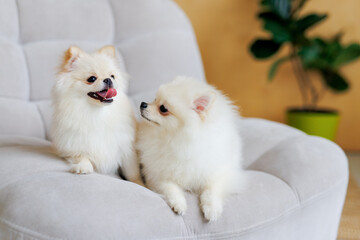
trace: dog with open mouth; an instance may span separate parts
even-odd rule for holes
[[[86,174],[95,171],[102,173],[117,173],[119,166],[126,178],[137,183],[141,183],[138,164],[134,148],[135,132],[136,123],[130,103],[126,95],[127,81],[123,73],[119,70],[115,48],[111,46],[106,46],[91,54],[86,53],[74,45],[66,51],[56,84],[53,89],[53,98],[54,112],[52,130],[52,138],[53,144],[58,153],[72,164],[71,173]]]
[[[217,220],[221,216],[224,201],[228,195],[242,190],[246,184],[246,179],[242,167],[242,143],[238,126],[240,118],[236,108],[226,96],[212,86],[189,77],[178,76],[170,83],[160,86],[154,101],[150,103],[142,102],[140,106],[141,115],[144,119],[139,125],[138,129],[136,146],[141,164],[146,186],[162,195],[174,212],[181,215],[186,213],[187,207],[184,191],[194,192],[199,195],[200,206],[206,220],[211,221]]]

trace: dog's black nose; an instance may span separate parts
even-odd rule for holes
[[[113,84],[111,79],[109,78],[107,78],[102,81],[109,86],[111,89],[113,86]]]
[[[141,109],[143,109],[147,108],[148,105],[146,104],[148,103],[142,102],[140,106]]]

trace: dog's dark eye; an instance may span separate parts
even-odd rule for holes
[[[111,75],[111,78],[115,79],[114,75]]]
[[[91,83],[95,82],[97,78],[94,76],[92,76],[88,78],[87,81],[87,82]]]
[[[162,106],[161,104],[160,108],[159,108],[161,113],[167,113],[168,111],[163,104]]]

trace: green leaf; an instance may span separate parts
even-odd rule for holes
[[[337,72],[336,71],[328,70],[324,70],[321,72],[324,80],[328,87],[330,87],[333,91],[340,92],[347,90],[349,88],[349,84],[348,84],[346,79]]]
[[[300,48],[298,54],[302,60],[303,66],[307,69],[331,69],[336,70],[333,66],[334,59],[337,57],[342,50],[342,47],[339,41],[335,40],[326,41],[319,38],[315,38],[310,40],[308,44]]]
[[[305,46],[301,48],[300,49],[298,53],[298,54],[304,62],[311,62],[315,60],[319,55],[321,53],[321,49],[317,46],[315,45],[311,45],[309,46]]]
[[[263,6],[269,6],[269,4],[268,0],[261,0],[260,4]]]
[[[326,47],[327,44],[323,39],[319,38],[314,38],[312,41],[313,43],[321,47]]]
[[[270,57],[276,53],[279,49],[281,46],[282,45],[270,39],[256,39],[251,45],[250,50],[254,57],[261,59],[264,59]]]
[[[322,61],[320,54],[322,53],[322,49],[316,44],[312,44],[310,45],[301,47],[298,53],[304,67],[304,68],[308,69],[319,68],[326,68],[327,64]]]
[[[291,4],[290,0],[267,0],[266,3],[266,5],[270,6],[280,17],[284,19],[288,19],[290,17],[291,11]]]
[[[283,57],[276,60],[271,66],[269,70],[268,76],[268,80],[271,81],[274,77],[277,71],[277,70],[281,64],[291,59],[293,57],[289,56],[285,56],[287,57]]]
[[[305,36],[303,32],[298,32],[293,30],[293,28],[290,29],[292,29],[291,32],[291,43],[292,45],[301,46],[305,46],[309,44],[309,39]]]
[[[334,61],[337,57],[343,50],[343,48],[339,40],[334,39],[334,40],[327,43],[326,42],[325,51],[331,63],[335,62]]]
[[[305,16],[300,19],[296,21],[295,26],[296,24],[296,30],[299,32],[303,32],[309,28],[322,21],[328,16],[325,14],[320,15],[316,14],[308,14],[310,15]]]
[[[264,25],[264,29],[268,31],[272,34],[274,41],[281,43],[286,42],[291,40],[291,34],[287,27],[280,23],[276,21],[270,20],[263,20],[265,21]]]
[[[258,14],[258,18],[262,19],[264,23],[264,24],[263,28],[268,31],[272,34],[273,38],[276,42],[282,43],[290,40],[291,38],[289,29],[287,27],[287,22],[280,17],[275,13],[270,11],[266,11]]]
[[[352,43],[354,44],[351,44],[346,47],[341,51],[340,52],[335,59],[333,65],[334,68],[337,68],[349,63],[359,58],[360,56],[360,45],[356,43]]]
[[[275,21],[281,23],[282,23],[286,22],[275,13],[271,11],[263,11],[265,12],[261,12],[258,14],[258,18],[265,20],[270,20]]]

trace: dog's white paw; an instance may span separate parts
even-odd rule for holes
[[[222,202],[217,200],[213,201],[215,200],[204,203],[201,203],[201,208],[204,215],[205,219],[211,222],[211,221],[215,221],[221,216],[223,209]]]
[[[70,168],[70,172],[78,174],[88,174],[93,172],[94,171],[93,166],[90,161],[80,161],[79,163],[75,164],[73,164],[71,170]]]
[[[172,199],[168,199],[168,203],[169,205],[175,213],[180,215],[184,215],[187,209],[187,205],[186,200],[185,198],[174,198]]]

